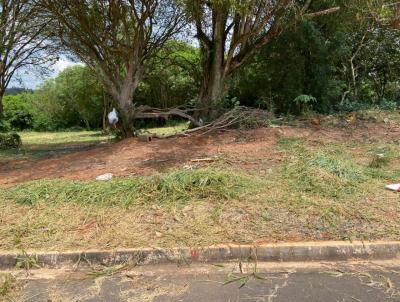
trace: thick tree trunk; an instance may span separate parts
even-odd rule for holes
[[[221,103],[223,98],[224,92],[224,77],[220,71],[214,69],[208,72],[204,72],[203,77],[203,82],[201,87],[200,96],[200,105],[205,111],[199,112],[201,116],[198,117],[204,120],[212,120],[217,117],[218,111],[221,107]]]
[[[118,112],[118,120],[117,127],[120,131],[122,140],[123,139],[135,136],[134,119],[135,121],[136,108],[133,102],[133,97],[136,90],[139,84],[139,80],[141,77],[142,66],[138,66],[132,63],[127,69],[128,70],[123,80],[121,80],[120,85],[116,85],[108,76],[109,75],[104,74],[103,80],[108,93],[113,99],[113,104],[116,108]]]
[[[223,13],[219,15],[215,17],[213,27],[213,41],[209,44],[201,47],[203,64],[202,76],[203,75],[200,93],[200,105],[205,108],[207,108],[206,119],[214,119],[224,95],[225,71],[225,39],[226,41],[225,32],[225,25],[226,19]]]
[[[200,94],[200,100],[201,104],[205,107],[213,107],[219,103],[222,100],[224,92],[224,77],[221,70],[220,71],[221,67],[216,66],[210,70],[204,70],[203,78],[202,83]]]
[[[122,138],[126,138],[133,137],[135,134],[134,122],[135,118],[135,107],[133,103],[132,102],[133,94],[132,92],[132,96],[122,94],[117,98],[119,113],[119,130],[120,128]]]

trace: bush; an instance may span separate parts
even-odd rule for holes
[[[11,130],[9,129],[11,129],[9,124],[6,120],[2,119],[0,119],[0,133],[3,132],[7,132]]]
[[[20,136],[16,133],[0,133],[0,149],[8,149],[19,148],[22,144],[22,142]]]
[[[374,109],[378,109],[391,111],[395,111],[399,106],[399,104],[395,101],[391,101],[383,99],[384,100],[382,100],[378,102],[374,102],[369,100],[367,101],[360,101],[358,100],[354,101],[346,100],[336,106],[336,111],[341,112],[353,112]]]
[[[13,96],[6,96],[4,99],[4,111],[5,113],[4,120],[9,126],[12,129],[19,131],[30,129],[32,129],[33,125],[33,121],[37,111],[32,101],[32,94],[20,94]]]

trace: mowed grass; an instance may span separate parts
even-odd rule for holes
[[[149,133],[154,135],[163,136],[174,135],[184,131],[188,129],[189,123],[184,121],[169,121],[166,126],[162,127],[147,127],[140,130],[140,132],[145,133]]]
[[[0,160],[27,159],[31,159],[44,157],[71,152],[81,149],[84,147],[103,142],[108,142],[114,139],[114,136],[110,134],[105,134],[100,131],[73,131],[51,132],[41,132],[27,131],[18,133],[21,137],[22,142],[22,146],[19,150],[14,149],[8,150],[0,150]]]
[[[36,159],[73,152],[89,148],[100,143],[105,143],[113,141],[115,139],[115,135],[111,134],[105,134],[100,131],[72,131],[44,132],[26,131],[17,133],[21,136],[22,142],[22,146],[20,149],[0,150],[0,160],[17,160]],[[181,132],[187,129],[189,125],[185,122],[179,121],[171,121],[164,127],[154,127],[146,128],[139,130],[143,133],[148,133],[161,136],[173,135]]]
[[[311,144],[301,139],[281,138],[275,147],[282,160],[267,173],[260,173],[256,170],[217,165],[205,169],[179,170],[152,176],[115,179],[108,182],[88,182],[57,180],[31,182],[0,190],[0,250],[21,250],[110,248],[200,246],[222,243],[258,243],[282,241],[325,240],[400,240],[400,195],[385,190],[385,185],[400,181],[400,145],[396,142],[344,142]],[[376,163],[376,158],[383,156],[384,160]]]

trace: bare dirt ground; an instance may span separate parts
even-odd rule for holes
[[[307,123],[298,127],[285,126],[244,131],[235,130],[206,137],[179,137],[167,139],[158,139],[148,143],[132,139],[125,140],[111,145],[99,146],[92,149],[56,156],[52,158],[31,160],[0,160],[0,186],[7,186],[32,180],[60,178],[76,180],[93,180],[96,176],[106,173],[112,173],[117,176],[140,175],[148,175],[174,168],[181,168],[188,165],[203,163],[197,159],[214,158],[222,159],[231,166],[250,169],[271,166],[282,160],[281,155],[277,148],[277,142],[283,138],[298,138],[306,140],[308,144],[315,145],[331,143],[356,141],[365,142],[372,141],[395,142],[400,140],[400,128],[399,124],[387,123],[367,122],[355,127],[329,127],[317,126]]]

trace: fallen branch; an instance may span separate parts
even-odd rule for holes
[[[247,129],[252,128],[264,127],[268,125],[268,112],[263,110],[251,108],[243,107],[237,107],[225,113],[215,120],[207,124],[181,132],[181,133],[164,136],[161,138],[166,138],[176,136],[187,136],[193,134],[201,135],[205,135],[217,131],[224,131],[230,128],[243,128]]]
[[[202,126],[200,122],[190,115],[189,113],[192,113],[196,111],[200,111],[203,109],[193,108],[184,108],[180,107],[168,109],[159,109],[146,106],[141,106],[137,108],[137,114],[136,112],[135,117],[136,119],[145,118],[157,118],[162,117],[166,119],[167,119],[171,116],[178,116],[188,120],[189,121],[194,125],[197,127],[201,127]]]

